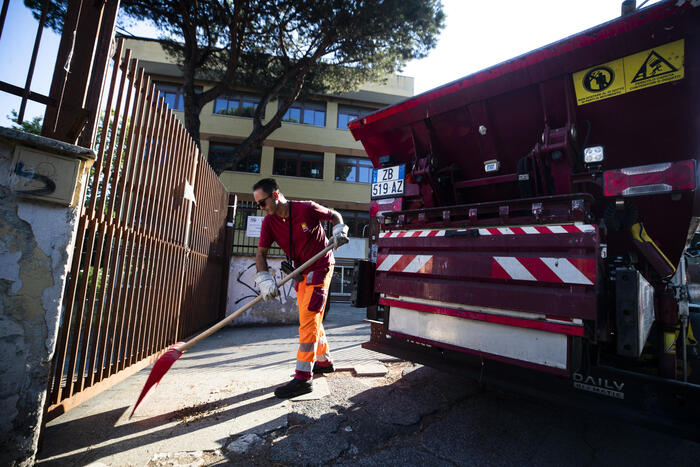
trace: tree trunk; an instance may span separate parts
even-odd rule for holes
[[[201,150],[200,137],[200,110],[199,106],[195,104],[196,105],[185,105],[184,111],[185,127],[188,132],[195,142],[197,146],[197,148]]]

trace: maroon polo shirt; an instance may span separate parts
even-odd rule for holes
[[[288,247],[290,234],[287,220],[275,214],[267,214],[262,223],[258,247],[263,248],[270,248],[273,242],[277,243],[280,247],[294,262],[295,267],[299,267],[328,245],[327,240],[321,221],[331,220],[331,210],[312,201],[293,201],[291,206],[292,230],[292,248]],[[308,268],[306,272],[310,271],[325,270],[335,263],[333,254],[330,250],[326,255]]]

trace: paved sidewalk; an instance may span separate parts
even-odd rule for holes
[[[42,448],[37,459],[41,465],[85,465],[96,462],[109,465],[135,465],[160,464],[177,451],[204,451],[195,464],[205,463],[206,451],[222,450],[229,440],[246,433],[261,434],[286,426],[288,415],[294,402],[279,400],[272,393],[275,387],[288,381],[293,373],[297,346],[297,326],[282,326],[227,328],[199,343],[179,359],[168,372],[156,390],[146,399],[132,419],[127,418],[150,372],[149,367],[47,424]],[[337,369],[350,369],[357,365],[376,363],[392,358],[360,348],[361,343],[369,339],[369,325],[363,321],[365,311],[345,304],[333,304],[325,323]],[[312,398],[318,399],[330,393],[324,377],[315,379],[315,390]]]
[[[388,372],[384,377],[360,377],[348,370],[315,377],[314,400],[280,401],[271,392],[291,377],[296,346],[296,326],[227,329],[203,342],[178,361],[132,420],[127,418],[149,371],[145,370],[48,424],[38,461],[40,465],[144,466],[159,467],[219,465],[242,466],[332,465],[349,466],[560,465],[575,466],[608,465],[660,466],[696,465],[700,454],[700,444],[603,416],[503,392],[482,389],[475,381],[407,362],[384,362]],[[327,320],[329,338],[341,367],[384,357],[362,350],[359,345],[369,334],[368,325],[361,322],[363,312],[346,306],[334,306]]]

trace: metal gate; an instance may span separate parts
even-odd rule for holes
[[[47,418],[51,419],[149,364],[172,344],[213,323],[223,316],[222,294],[227,268],[224,249],[228,194],[188,134],[128,50],[123,51],[121,39],[117,45],[108,81],[96,146],[97,157],[89,178],[65,294],[56,352],[50,377]]]

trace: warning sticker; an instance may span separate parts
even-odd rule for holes
[[[572,75],[578,106],[641,89],[684,78],[684,40],[679,40],[600,65],[576,72]]]
[[[629,56],[624,58],[625,74],[628,78],[627,89],[628,92],[668,82],[682,79],[684,76],[684,41],[681,40]]]
[[[573,76],[578,104],[581,105],[591,102],[616,96],[625,93],[624,64],[622,59],[618,59],[592,68],[575,73]]]

